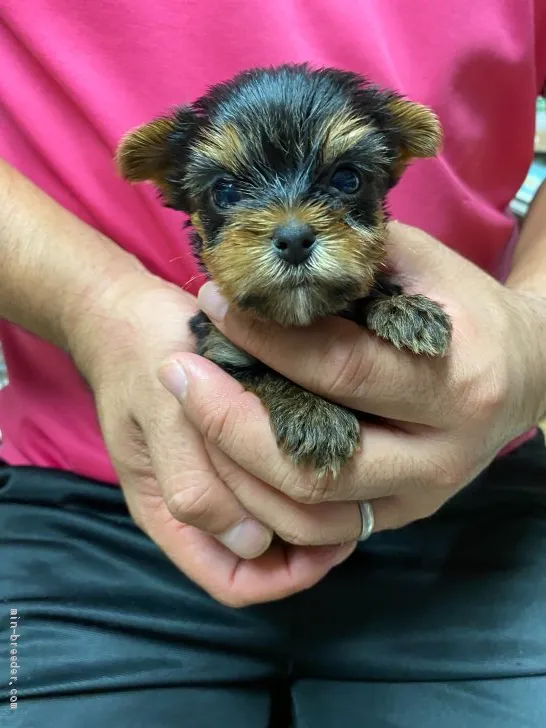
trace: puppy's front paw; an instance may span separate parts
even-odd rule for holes
[[[358,420],[353,414],[343,408],[328,402],[310,393],[299,390],[296,396],[292,395],[281,407],[270,408],[271,423],[280,448],[291,457],[297,465],[311,466],[320,477],[330,472],[336,477],[342,467],[352,456],[360,445],[360,429]]]
[[[389,341],[399,349],[408,349],[416,354],[424,354],[435,357],[441,357],[446,355],[451,341],[452,333],[451,320],[439,304],[421,295],[407,295],[403,294],[378,299],[370,306],[367,316],[366,325],[381,337]]]

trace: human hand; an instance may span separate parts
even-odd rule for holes
[[[233,494],[211,463],[200,434],[183,415],[179,404],[161,385],[156,375],[162,361],[174,353],[193,350],[187,322],[196,310],[195,298],[139,269],[110,286],[90,305],[85,305],[78,316],[73,315],[68,349],[93,390],[104,438],[134,520],[186,575],[221,602],[235,606],[277,599],[312,585],[352,551],[354,545],[306,547],[276,544],[271,547],[272,531],[249,516],[249,510]],[[300,543],[338,544],[354,531],[357,519],[351,504],[326,504],[318,508],[294,504],[292,521],[301,537]],[[267,486],[225,458],[233,476],[246,490],[246,503],[252,508]]]
[[[188,383],[183,403],[186,416],[205,437],[212,461],[238,497],[242,489],[223,461],[235,463],[295,502],[304,504],[364,500],[373,500],[376,530],[396,528],[429,515],[474,478],[509,441],[534,426],[546,409],[546,372],[543,345],[546,322],[546,301],[506,287],[420,230],[397,224],[390,224],[390,265],[402,278],[407,293],[421,293],[442,304],[452,318],[454,330],[451,350],[445,359],[429,359],[398,351],[366,330],[336,317],[304,329],[284,329],[276,325],[261,323],[239,313],[228,311],[209,283],[200,292],[199,304],[223,333],[237,345],[297,384],[347,407],[379,416],[383,421],[361,427],[361,449],[343,469],[338,479],[317,476],[294,467],[278,450],[265,413],[258,400],[209,363],[191,355],[176,355],[176,359],[184,368]],[[271,526],[276,504],[262,502],[259,517]]]

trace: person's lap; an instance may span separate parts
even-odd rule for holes
[[[3,706],[13,727],[94,728],[98,725],[141,728],[189,725],[194,727],[286,725],[285,708],[291,700],[294,728],[352,726],[414,728],[499,728],[544,728],[546,715],[546,451],[540,437],[493,464],[487,472],[430,519],[392,533],[376,535],[312,590],[277,603],[237,611],[221,606],[189,582],[131,522],[118,489],[52,471],[0,468],[1,597],[5,606],[6,634],[11,610],[17,609],[17,710],[9,710],[9,686],[4,687]]]

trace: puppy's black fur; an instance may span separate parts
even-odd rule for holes
[[[342,315],[366,326],[401,349],[431,356],[444,356],[451,340],[451,322],[439,305],[421,295],[407,295],[385,274],[386,195],[412,160],[436,155],[442,138],[438,120],[430,110],[391,91],[381,90],[354,73],[289,65],[276,68],[250,70],[210,89],[203,97],[126,134],[118,149],[117,159],[122,175],[131,182],[150,181],[156,184],[166,205],[188,214],[195,251],[202,265],[232,305],[263,320],[271,320],[287,326],[303,326],[330,314]],[[202,313],[191,322],[199,353],[214,361],[259,396],[268,410],[279,445],[298,463],[311,466],[320,474],[337,473],[359,445],[359,423],[355,414],[296,386],[230,343]]]

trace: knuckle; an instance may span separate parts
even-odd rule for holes
[[[300,476],[299,478],[295,473],[293,467],[285,470],[278,475],[278,490],[282,493],[298,503],[304,503],[308,493],[308,488],[305,479]]]
[[[304,502],[309,505],[313,505],[334,499],[335,483],[333,476],[329,475],[319,476],[315,474],[310,483],[310,486],[307,490],[307,498]]]
[[[214,504],[214,499],[212,496],[212,486],[206,479],[201,482],[197,482],[187,485],[170,496],[166,501],[167,508],[176,520],[187,524],[204,526],[211,517]]]
[[[466,419],[470,417],[475,420],[487,420],[505,403],[508,392],[508,378],[505,372],[500,371],[498,366],[488,365],[482,368],[473,369],[460,379],[454,391],[455,399],[458,404],[456,408],[461,418]]]
[[[298,547],[304,547],[324,544],[324,535],[323,530],[317,523],[313,523],[305,514],[300,511],[301,513],[285,514],[282,523],[276,525],[275,530],[276,534],[285,542]]]
[[[319,477],[316,473],[310,478],[294,477],[293,473],[287,473],[282,482],[280,490],[295,501],[303,505],[314,505],[325,501],[331,499],[331,491],[330,476],[325,476]]]
[[[299,489],[294,496],[294,500],[302,505],[313,505],[317,504],[321,502],[320,490],[315,487],[311,486],[310,488],[303,488]]]
[[[292,489],[291,497],[298,503],[304,505],[312,505],[321,502],[317,494],[317,489],[313,487],[307,487],[300,485]]]
[[[289,524],[283,524],[276,529],[276,533],[283,542],[296,546],[308,546],[313,544],[314,540],[306,536],[293,522]]]
[[[368,381],[373,375],[375,357],[372,354],[373,345],[371,343],[365,350],[361,345],[361,341],[344,338],[335,341],[331,344],[326,353],[325,360],[327,366],[319,368],[322,380],[322,389],[328,392],[333,398],[340,397],[355,397],[361,394],[363,383]]]
[[[449,458],[435,461],[430,470],[427,484],[431,489],[443,491],[450,493],[456,491],[464,484],[468,468],[462,458],[453,455]]]
[[[300,489],[298,479],[293,477],[293,471],[288,469],[284,470],[277,474],[277,484],[278,491],[295,500],[298,500],[297,496]]]
[[[475,395],[471,404],[475,412],[479,415],[488,419],[504,404],[508,390],[507,379],[503,377],[491,373],[486,378],[482,378],[481,386],[475,390]]]
[[[307,522],[303,518],[300,523],[296,521],[284,524],[276,528],[276,533],[284,542],[296,547],[312,547],[328,545],[340,543],[345,540],[350,540],[352,534],[349,528],[340,526],[335,535],[330,531],[316,523]]]
[[[232,421],[231,412],[229,407],[212,407],[207,409],[202,413],[201,422],[201,431],[203,435],[207,440],[216,444],[221,444],[228,440],[233,429],[233,425]]]

